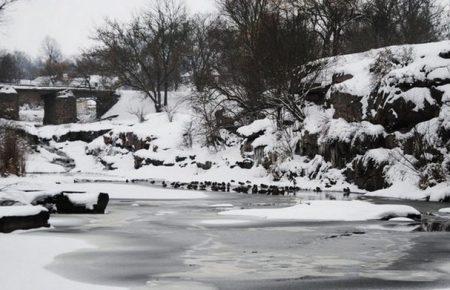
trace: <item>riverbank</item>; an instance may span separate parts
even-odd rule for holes
[[[134,289],[176,289],[270,289],[276,288],[291,289],[332,289],[391,288],[425,289],[450,287],[448,261],[450,257],[448,234],[415,232],[415,224],[391,221],[325,222],[273,221],[254,217],[220,216],[220,212],[237,209],[255,209],[283,208],[296,205],[301,197],[288,197],[205,192],[203,198],[191,199],[150,199],[121,198],[112,200],[108,208],[108,214],[101,216],[74,216],[57,215],[51,221],[52,229],[22,234],[15,253],[19,255],[20,249],[40,236],[50,240],[54,237],[81,240],[84,245],[75,249],[68,244],[64,251],[56,253],[54,259],[40,259],[45,252],[36,251],[36,255],[30,256],[29,263],[43,267],[63,278],[82,283],[86,289],[99,289],[98,285]],[[423,202],[430,211],[438,211],[442,204]],[[161,188],[148,187],[156,195]],[[304,198],[308,198],[312,193],[305,193]],[[58,244],[66,246],[62,239]],[[408,201],[401,201],[406,205],[410,205]]]

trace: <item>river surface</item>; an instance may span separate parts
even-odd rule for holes
[[[84,239],[97,247],[60,255],[47,268],[57,274],[72,280],[93,284],[117,286],[133,289],[398,289],[429,289],[450,288],[450,235],[446,233],[426,233],[413,231],[416,225],[382,221],[358,222],[275,222],[256,218],[219,216],[218,212],[228,209],[278,207],[286,207],[296,203],[300,197],[284,197],[249,195],[230,193],[208,193],[208,198],[195,200],[140,200],[112,200],[108,207],[108,214],[75,216],[55,215],[52,219],[53,228],[38,234]],[[370,200],[379,203],[398,203],[411,205],[422,211],[434,211],[444,206],[435,203],[376,200]],[[326,198],[325,194],[305,193],[300,195],[306,199]],[[213,206],[219,204],[233,204],[228,208]]]

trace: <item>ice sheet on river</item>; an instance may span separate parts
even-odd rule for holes
[[[272,220],[331,221],[354,221],[377,220],[396,217],[407,217],[421,214],[417,210],[410,206],[400,205],[378,205],[362,201],[328,201],[323,200],[319,201],[308,201],[288,208],[256,209],[232,210],[218,213],[222,215],[231,215],[259,217]]]

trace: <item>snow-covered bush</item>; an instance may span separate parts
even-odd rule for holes
[[[168,105],[164,106],[163,110],[167,115],[169,122],[173,122],[174,120],[175,115],[179,110],[182,105],[186,102],[186,100],[185,98],[181,98],[177,100],[173,103],[169,103]]]
[[[195,126],[194,121],[190,121],[185,125],[183,135],[183,146],[187,148],[192,148],[194,141],[195,130]]]
[[[217,151],[223,144],[223,140],[220,133],[221,129],[226,128],[233,124],[233,120],[227,116],[223,98],[215,92],[207,91],[196,92],[191,95],[189,101],[195,116],[197,127],[198,125],[198,135],[202,137],[201,144],[208,147],[212,147]]]
[[[128,109],[128,113],[133,115],[136,116],[139,122],[142,123],[146,121],[145,117],[147,113],[146,108],[142,106],[138,106],[138,107]]]
[[[382,79],[385,76],[394,69],[404,67],[411,63],[413,60],[413,53],[412,48],[407,48],[405,47],[399,51],[393,52],[391,49],[387,48],[379,51],[376,57],[375,62],[371,65],[370,70],[375,77],[374,82],[379,83]]]

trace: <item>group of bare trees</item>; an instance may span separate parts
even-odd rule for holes
[[[84,56],[84,58],[94,60],[102,72],[118,78],[121,85],[125,85],[144,92],[153,102],[157,112],[161,112],[168,104],[168,91],[178,84],[181,66],[186,57],[190,27],[190,23],[183,5],[170,0],[157,3],[156,7],[144,13],[128,24],[122,24],[115,21],[108,21],[105,26],[97,30],[96,37],[100,45]]]
[[[438,23],[441,17],[441,11],[434,0],[218,0],[219,10],[218,16],[188,16],[182,2],[175,0],[158,0],[154,7],[145,11],[126,24],[110,20],[93,35],[98,45],[73,61],[65,60],[56,42],[50,38],[45,39],[43,46],[43,58],[39,67],[39,74],[51,77],[52,82],[58,82],[68,75],[82,77],[89,83],[90,76],[95,74],[117,79],[117,86],[127,86],[142,91],[154,104],[156,111],[160,112],[169,106],[169,91],[177,88],[181,81],[181,75],[188,73],[198,92],[206,95],[198,99],[207,100],[206,96],[222,96],[236,105],[240,110],[229,110],[238,118],[256,119],[269,109],[281,115],[282,110],[289,112],[295,120],[302,121],[302,108],[305,93],[314,88],[316,73],[324,64],[317,60],[325,56],[330,56],[396,44],[426,42],[438,39],[440,31]],[[0,79],[17,79],[11,55],[0,60],[11,74],[4,77],[0,71]],[[13,0],[0,0],[0,13]]]
[[[324,65],[316,60],[322,57],[396,44],[426,42],[438,39],[441,11],[434,0],[218,0],[219,16],[203,16],[189,17],[181,2],[174,0],[160,0],[155,7],[143,13],[127,25],[109,20],[95,35],[99,46],[84,55],[79,64],[85,64],[85,68],[94,67],[101,74],[117,77],[121,85],[126,85],[142,91],[152,100],[157,111],[163,111],[168,104],[168,91],[178,86],[182,74],[188,72],[198,92],[212,97],[217,93],[236,104],[240,109],[231,113],[253,119],[258,118],[266,109],[287,110],[297,121],[303,118],[301,109],[304,93],[314,88],[315,72]]]
[[[46,85],[55,85],[60,83],[69,82],[73,78],[78,76],[78,70],[75,62],[64,57],[57,42],[53,38],[47,37],[43,40],[41,54],[38,58],[32,58],[23,52],[17,51],[12,52],[4,51],[0,51],[0,83],[16,83],[23,79],[32,80],[39,76],[45,76],[48,78]]]
[[[32,79],[40,75],[49,76],[51,85],[63,80],[65,75],[71,74],[74,75],[75,71],[75,64],[69,60],[64,58],[58,43],[52,38],[47,36],[43,41],[42,46],[42,57],[37,59],[33,59],[22,52],[17,51],[15,52],[0,51],[0,82],[7,83],[14,83],[19,81],[22,79]],[[13,6],[12,4],[19,1],[17,0],[0,0],[0,23],[1,25],[3,15],[6,10]]]

